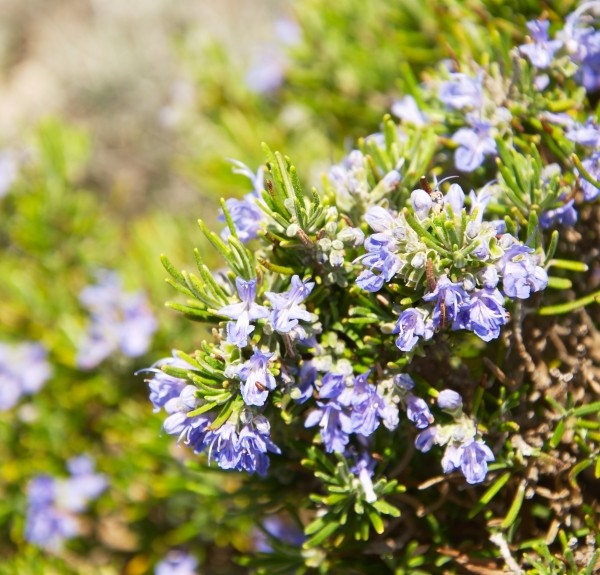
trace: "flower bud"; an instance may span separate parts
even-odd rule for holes
[[[462,399],[460,395],[456,392],[449,389],[445,389],[440,392],[437,399],[438,406],[443,410],[451,413],[456,412],[462,409]]]

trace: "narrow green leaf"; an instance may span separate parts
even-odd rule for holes
[[[590,404],[584,405],[577,408],[573,409],[572,413],[577,417],[582,417],[580,416],[588,415],[593,413],[600,414],[600,401],[594,402]]]
[[[338,529],[338,525],[336,521],[332,521],[327,524],[318,532],[311,538],[306,541],[303,545],[303,548],[308,549],[319,546],[328,538]]]
[[[506,516],[501,524],[501,528],[506,529],[513,525],[517,518],[521,509],[525,494],[527,483],[524,479],[519,484],[518,488],[510,508]]]
[[[384,525],[383,521],[378,513],[374,509],[370,508],[371,509],[367,509],[367,514],[372,525],[375,531],[380,535],[384,532]]]
[[[558,259],[552,259],[548,262],[547,267],[554,267],[568,270],[578,272],[587,272],[589,268],[585,263],[577,261]]]
[[[377,499],[376,501],[370,504],[381,513],[387,515],[394,517],[400,517],[401,513],[399,509],[391,504],[381,499]]]
[[[565,430],[565,420],[561,419],[558,423],[556,428],[552,436],[549,441],[549,447],[556,448],[560,442],[564,434]]]
[[[509,480],[511,476],[510,472],[505,472],[504,474],[497,478],[495,482],[491,485],[481,497],[478,504],[470,511],[468,515],[469,519],[473,518],[476,515],[482,510],[485,505],[487,505]]]
[[[584,167],[580,159],[576,154],[572,154],[571,159],[575,164],[579,173],[584,179],[595,187],[600,189],[600,182],[598,181],[592,176],[589,173]]]
[[[171,262],[166,255],[162,254],[160,256],[160,260],[163,266],[167,272],[171,275],[173,279],[180,283],[185,284],[185,280],[182,275],[175,267]]]
[[[567,290],[572,288],[572,281],[567,278],[561,278],[554,276],[548,276],[548,288],[560,290]]]
[[[569,302],[540,308],[537,313],[540,315],[556,315],[568,313],[594,303],[600,303],[600,290],[582,298]]]

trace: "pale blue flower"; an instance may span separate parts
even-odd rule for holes
[[[568,227],[573,226],[577,222],[578,216],[577,210],[575,209],[574,202],[574,197],[568,201],[557,207],[546,211],[540,216],[540,224],[542,228],[546,229],[554,225],[560,225]]]
[[[41,344],[32,342],[23,342],[15,344],[0,343],[0,411],[8,410],[15,406],[22,396],[37,393],[52,375],[52,369],[47,359],[47,352]]]
[[[585,124],[574,124],[565,134],[566,138],[580,145],[590,147],[596,150],[600,147],[600,128],[596,123],[594,117],[589,117]]]
[[[504,307],[504,298],[498,289],[493,289],[486,288],[471,292],[469,302],[462,306],[456,319],[453,325],[453,329],[466,329],[472,331],[483,340],[487,342],[499,337],[501,327],[508,322],[508,315]]]
[[[448,81],[444,82],[440,88],[438,96],[443,103],[450,108],[461,110],[466,108],[479,109],[483,102],[483,76],[481,72],[475,78],[463,73],[451,73]]]
[[[582,164],[584,168],[589,174],[593,178],[600,183],[600,151],[595,151],[591,157],[583,161]],[[580,181],[581,188],[583,191],[585,201],[594,201],[600,193],[600,190],[581,176]]]
[[[417,343],[419,338],[430,339],[433,335],[433,328],[430,321],[425,320],[424,312],[416,308],[409,308],[401,312],[393,332],[399,334],[396,340],[396,345],[401,351],[408,352],[412,351]]]
[[[427,218],[432,207],[433,203],[431,196],[425,190],[419,189],[415,189],[411,194],[410,201],[411,199],[411,205],[416,215],[419,220],[423,220]]]
[[[242,382],[240,388],[243,400],[248,405],[263,406],[268,396],[269,391],[275,389],[276,385],[275,379],[268,369],[269,360],[273,357],[274,353],[263,353],[259,349],[255,349],[253,354],[248,361],[236,368],[236,374]]]
[[[218,314],[237,321],[228,322],[227,327],[227,341],[241,348],[245,347],[248,343],[248,338],[256,327],[250,323],[266,317],[270,314],[267,308],[255,303],[256,293],[256,280],[252,279],[247,281],[239,277],[235,280],[239,297],[241,302],[227,305],[217,310]]]
[[[155,568],[154,575],[197,575],[197,571],[198,561],[194,557],[183,551],[174,550],[168,552],[164,559],[157,563]]]
[[[550,24],[548,20],[534,20],[527,23],[528,28],[533,42],[519,46],[519,50],[536,68],[545,69],[549,67],[553,60],[555,52],[559,50],[563,44],[561,40],[550,40],[548,32]]]
[[[491,135],[491,124],[484,121],[474,121],[472,128],[461,128],[453,135],[452,141],[459,145],[455,152],[455,165],[457,169],[466,172],[471,172],[480,166],[483,162],[486,156],[497,152],[497,147],[494,139]]]
[[[280,333],[287,334],[298,325],[300,320],[310,322],[313,318],[312,314],[306,310],[302,303],[308,296],[316,284],[308,280],[302,281],[298,275],[294,275],[291,280],[291,285],[288,291],[280,294],[273,292],[266,292],[265,295],[271,303],[273,309],[269,319],[271,324],[275,330]]]
[[[495,457],[490,449],[483,441],[471,439],[463,443],[459,444],[453,443],[448,444],[444,455],[442,459],[442,466],[444,473],[449,473],[459,468],[469,484],[474,484],[481,483],[485,479],[488,469],[488,462],[494,461]]]
[[[354,378],[351,400],[352,407],[351,420],[353,428],[353,432],[366,436],[371,435],[379,426],[381,420],[385,418],[387,405],[384,400],[379,394],[375,386],[370,384],[367,380],[369,373],[365,373]]]
[[[269,452],[280,454],[280,449],[270,440],[270,425],[267,419],[261,415],[253,417],[252,421],[243,426],[238,435],[238,458],[236,469],[250,473],[257,473],[262,476],[266,475],[269,465],[269,458],[267,454]]]
[[[534,250],[513,240],[512,244],[506,251],[504,255],[498,263],[503,281],[503,291],[509,297],[513,298],[526,299],[530,297],[531,292],[541,291],[547,287],[548,283],[548,277],[546,271],[541,267],[537,265],[535,256],[533,254]],[[507,233],[504,237],[508,237]]]
[[[68,464],[71,475],[68,479],[59,479],[46,475],[39,475],[33,478],[29,484],[27,492],[28,497],[27,514],[25,524],[25,538],[31,543],[53,552],[59,552],[66,541],[80,534],[79,524],[76,514],[84,511],[92,500],[96,499],[108,486],[104,475],[95,473],[93,460],[85,456],[72,458]]]
[[[408,123],[418,126],[423,126],[428,122],[428,118],[419,108],[414,97],[408,95],[394,102],[391,107],[391,111],[395,116]]]
[[[423,429],[429,426],[434,420],[434,418],[430,411],[429,407],[425,401],[411,393],[408,393],[405,398],[407,418],[419,429]]]
[[[311,427],[318,424],[320,428],[320,435],[326,450],[328,453],[335,452],[343,453],[349,440],[349,434],[353,432],[354,427],[350,416],[344,407],[334,400],[327,402],[328,403],[317,401],[318,408],[310,412],[307,417],[305,423],[305,427]]]
[[[460,282],[451,282],[446,275],[442,275],[438,280],[435,290],[423,296],[423,300],[427,302],[435,301],[435,306],[432,317],[434,328],[443,325],[450,325],[458,316],[460,309],[469,303],[469,297],[463,288]]]
[[[187,415],[199,406],[198,393],[198,389],[192,385],[186,385],[182,390],[178,397],[171,398],[164,404],[164,408],[168,415],[163,424],[163,430],[169,435],[178,436],[177,442],[183,441],[185,445],[191,446],[194,450],[198,452],[202,451],[205,434],[208,427],[212,421],[212,417],[206,413],[191,417]]]
[[[137,357],[143,355],[148,349],[151,343],[152,337],[158,326],[157,322],[148,305],[145,295],[141,292],[124,292],[118,275],[113,272],[103,271],[98,273],[98,284],[86,287],[80,294],[80,302],[90,313],[91,321],[86,335],[78,347],[77,365],[83,369],[93,369],[111,354],[119,349],[127,357]]]

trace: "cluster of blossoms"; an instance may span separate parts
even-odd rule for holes
[[[98,283],[84,288],[79,296],[80,301],[90,314],[90,323],[86,334],[79,346],[76,364],[83,370],[93,369],[110,355],[118,350],[128,357],[139,357],[147,351],[151,343],[152,337],[157,328],[157,321],[151,312],[145,295],[141,292],[132,293],[123,291],[121,280],[115,272],[103,271],[98,274]]]
[[[494,456],[473,419],[463,412],[462,398],[453,390],[432,391],[444,416],[436,423],[426,400],[416,395],[410,373],[427,379],[413,359],[427,354],[437,339],[452,341],[453,332],[462,330],[478,350],[499,337],[510,318],[510,310],[549,286],[548,267],[554,264],[557,234],[550,242],[545,230],[556,225],[573,225],[577,220],[576,203],[598,198],[600,130],[594,117],[579,122],[574,114],[552,113],[545,98],[535,98],[556,80],[552,62],[568,54],[575,66],[571,78],[594,91],[598,34],[586,20],[594,2],[581,6],[558,39],[550,41],[546,22],[529,23],[532,41],[513,50],[516,67],[545,70],[549,81],[523,73],[506,80],[495,66],[472,71],[446,66],[440,80],[424,86],[421,100],[432,108],[421,111],[412,95],[396,103],[392,110],[400,125],[386,117],[382,132],[368,136],[327,174],[324,191],[305,195],[295,170],[283,156],[267,151],[267,163],[255,172],[237,161],[234,170],[251,180],[253,191],[240,200],[226,200],[222,215],[227,225],[220,235],[202,229],[230,266],[228,272],[213,274],[198,257],[199,278],[165,263],[176,288],[190,298],[191,304],[177,307],[193,318],[214,325],[213,338],[190,356],[180,351],[150,367],[150,397],[156,411],[165,410],[164,431],[220,467],[265,475],[271,454],[286,453],[284,421],[299,438],[314,432],[310,440],[328,457],[344,459],[346,483],[368,503],[377,503],[383,489],[374,452],[381,434],[393,432],[401,425],[400,410],[419,431],[415,447],[424,453],[436,445],[446,447],[441,466],[446,474],[459,469],[469,484],[483,482]],[[569,149],[548,163],[536,147],[554,129]],[[473,188],[468,194],[452,179],[457,169]],[[524,115],[530,104],[540,116]],[[585,155],[580,165],[574,152],[583,150]]]
[[[508,233],[501,233],[504,227],[501,222],[482,222],[486,206],[492,198],[491,188],[485,189],[478,196],[472,193],[470,197],[471,208],[468,216],[464,207],[465,195],[459,184],[452,184],[444,197],[438,189],[428,192],[419,188],[412,192],[410,201],[417,220],[406,218],[407,211],[398,214],[379,206],[370,207],[365,216],[366,222],[376,232],[365,239],[366,254],[359,259],[366,268],[357,278],[357,285],[368,292],[379,292],[385,284],[399,280],[406,285],[413,285],[425,275],[428,285],[422,297],[422,306],[406,308],[400,313],[393,332],[398,334],[396,344],[401,351],[411,352],[420,338],[428,340],[440,329],[451,326],[452,330],[465,329],[472,331],[486,342],[498,337],[502,326],[508,322],[508,315],[504,307],[504,298],[527,299],[534,292],[546,289],[548,277],[533,250]],[[447,239],[438,230],[446,228],[448,223],[456,225],[450,245],[444,246]],[[448,260],[452,256],[453,275],[436,273]],[[431,239],[438,235],[440,250],[432,249]]]
[[[15,406],[22,396],[37,393],[52,374],[51,366],[47,360],[47,352],[40,343],[28,343],[12,344],[0,343],[0,411],[8,410]]]
[[[594,15],[600,15],[600,3],[596,0],[592,0],[581,4],[574,12],[567,17],[563,29],[558,32],[554,39],[550,39],[549,32],[550,22],[546,20],[534,20],[527,24],[531,39],[530,43],[519,46],[519,50],[542,74],[536,78],[536,87],[540,90],[546,89],[550,82],[548,74],[556,70],[563,74],[568,71],[573,74],[577,82],[590,92],[594,92],[600,89],[600,31],[594,27]],[[570,66],[564,66],[567,61]]]
[[[60,479],[47,475],[39,475],[32,479],[28,487],[28,502],[25,533],[26,541],[56,553],[61,549],[65,541],[80,534],[78,515],[86,510],[90,502],[98,498],[108,485],[104,475],[95,473],[93,461],[86,456],[79,456],[68,461],[67,466],[71,476],[66,479]]]
[[[462,412],[462,399],[459,394],[452,390],[447,389],[440,391],[436,402],[441,409],[452,416],[454,421],[449,424],[440,424],[429,427],[418,435],[415,442],[417,449],[422,452],[428,452],[434,445],[447,446],[441,463],[444,473],[460,470],[468,483],[473,484],[479,483],[484,480],[488,470],[488,462],[494,461],[495,457],[490,449],[478,436],[478,431],[474,421]]]
[[[166,374],[160,368],[166,365],[193,372],[194,367],[175,355],[173,357],[158,361],[149,371],[154,372],[154,377],[149,380],[150,398],[157,412],[163,408],[167,415],[163,427],[166,433],[177,437],[178,441],[191,448],[196,453],[206,452],[210,460],[214,460],[223,469],[234,469],[251,473],[265,474],[269,463],[267,452],[281,453],[279,449],[270,439],[270,424],[265,417],[249,409],[234,413],[229,420],[214,430],[212,426],[214,418],[214,413],[201,413],[193,415],[194,411],[201,411],[202,402],[198,397],[198,390],[196,386],[186,384],[186,380]],[[247,376],[254,377],[255,373]]]

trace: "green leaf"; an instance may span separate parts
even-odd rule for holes
[[[335,532],[338,528],[337,522],[329,520],[330,522],[326,524],[312,537],[307,540],[303,545],[303,549],[309,549],[320,545]]]
[[[469,519],[473,518],[476,515],[482,510],[485,505],[487,505],[509,480],[511,476],[511,472],[506,472],[500,476],[495,481],[486,491],[481,497],[478,504],[470,511],[468,515]]]
[[[506,516],[501,524],[501,528],[508,529],[516,520],[519,514],[524,499],[527,483],[524,479],[519,484],[518,488],[510,508]]]
[[[540,315],[546,316],[547,315],[558,315],[568,313],[594,303],[600,303],[600,290],[589,295],[573,301],[555,305],[542,307],[536,312]]]
[[[391,504],[381,499],[377,499],[377,500],[370,504],[381,513],[387,515],[394,517],[400,517],[401,513],[399,509]]]

